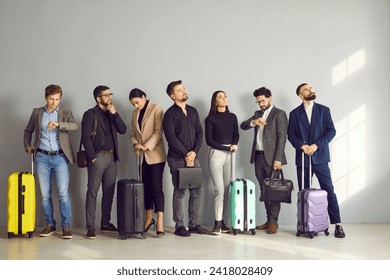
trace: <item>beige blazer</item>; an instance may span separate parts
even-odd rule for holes
[[[132,111],[131,134],[131,142],[133,146],[137,143],[141,144],[147,147],[147,149],[144,153],[144,158],[148,164],[155,164],[167,161],[166,160],[166,154],[162,135],[163,133],[162,124],[164,112],[161,106],[150,101],[149,101],[141,124],[141,128],[139,128],[138,121],[140,110],[136,108]]]

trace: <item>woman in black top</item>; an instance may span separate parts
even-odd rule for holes
[[[231,179],[231,153],[237,151],[237,144],[239,140],[238,123],[236,115],[228,111],[227,98],[225,92],[219,90],[213,93],[211,100],[211,104],[209,113],[205,121],[206,141],[208,146],[210,146],[209,157],[209,164],[211,177],[215,188],[215,198],[214,202],[215,208],[215,225],[211,234],[218,235],[222,232],[229,232],[230,230],[225,224],[223,218],[228,218],[228,192]]]

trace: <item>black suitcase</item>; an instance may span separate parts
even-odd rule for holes
[[[141,166],[139,156],[137,156],[138,180],[130,179],[122,179],[118,181],[117,186],[117,218],[119,234],[121,239],[123,240],[128,238],[128,234],[140,234],[141,238],[144,239],[146,238],[146,234],[144,230],[145,215],[144,202],[144,186],[141,180]]]

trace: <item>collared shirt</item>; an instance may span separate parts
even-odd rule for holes
[[[40,141],[39,148],[43,150],[50,151],[57,151],[61,149],[59,142],[59,132],[58,128],[57,128],[50,130],[46,127],[50,121],[58,122],[58,117],[59,107],[58,107],[50,113],[47,109],[46,105],[42,117],[41,126],[40,137]]]
[[[163,124],[164,134],[167,140],[169,149],[168,150],[168,157],[175,158],[184,158],[190,151],[194,151],[197,155],[201,146],[203,138],[203,130],[200,122],[199,115],[196,109],[190,105],[186,105],[187,115],[185,115],[181,107],[175,104],[174,104],[164,113]]]
[[[264,149],[263,141],[263,137],[264,125],[261,125],[258,130],[257,136],[256,149],[256,150],[263,151]],[[266,121],[268,116],[270,112],[274,106],[275,105],[271,105],[268,109],[264,111],[262,118]]]
[[[304,106],[308,119],[310,125],[311,123],[312,112],[313,108],[314,102],[310,102],[309,104],[305,104],[304,102]]]

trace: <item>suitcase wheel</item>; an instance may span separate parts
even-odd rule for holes
[[[324,231],[326,236],[330,235],[329,234],[329,232],[327,228],[325,231]]]
[[[310,239],[313,239],[314,236],[311,232],[309,235]]]
[[[32,238],[33,237],[33,233],[28,233],[28,238]]]
[[[301,231],[299,229],[296,234],[297,237],[300,237],[301,235]]]
[[[120,239],[122,240],[126,240],[128,237],[127,233],[120,232],[119,235],[120,235]]]
[[[237,235],[237,229],[233,229],[233,234],[236,235]]]
[[[253,229],[250,230],[250,231],[252,235],[255,235],[256,233],[257,232]]]
[[[14,234],[12,233],[8,233],[8,239],[12,239],[14,236]]]

